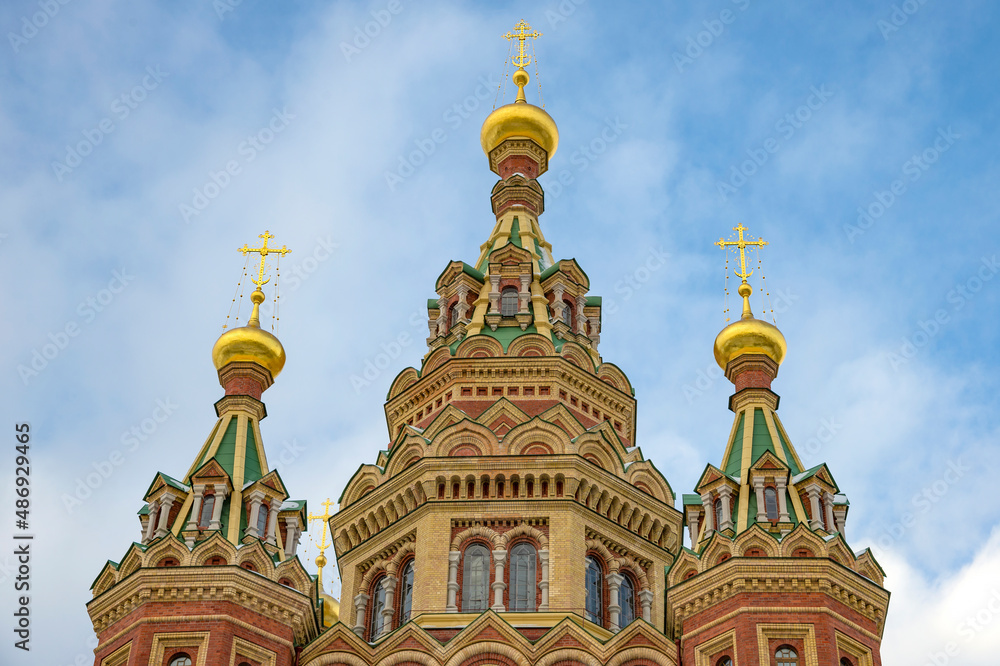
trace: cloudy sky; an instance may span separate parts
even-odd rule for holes
[[[557,258],[577,258],[605,303],[601,353],[628,373],[639,399],[638,442],[678,493],[690,491],[706,462],[719,463],[731,424],[729,385],[714,365],[711,342],[724,324],[724,255],[711,244],[741,222],[769,242],[762,266],[789,352],[774,387],[782,397],[780,415],[807,465],[826,461],[852,503],[847,532],[853,548],[874,547],[893,595],[882,648],[886,664],[993,664],[1000,645],[1000,512],[994,490],[998,448],[998,161],[997,10],[993,3],[925,0],[820,3],[708,2],[343,2],[20,0],[3,3],[0,112],[0,253],[6,326],[1,327],[4,422],[33,425],[34,651],[16,662],[6,626],[0,661],[58,666],[92,663],[92,631],[85,610],[89,586],[107,559],[118,560],[140,532],[135,513],[156,470],[182,476],[214,423],[213,403],[221,394],[210,358],[244,265],[236,249],[268,229],[294,251],[281,266],[281,335],[289,363],[266,396],[265,443],[293,494],[317,507],[387,443],[382,402],[392,377],[424,354],[426,301],[442,268],[452,259],[474,260],[493,225],[488,193],[495,180],[479,147],[479,128],[492,107],[508,46],[500,36],[522,17],[544,34],[536,46],[544,103],[560,127],[560,147],[542,183],[548,193],[542,225]],[[12,617],[11,556],[0,555],[0,616]],[[11,551],[13,494],[6,490],[2,554]],[[14,432],[10,428],[0,487],[12,487]]]

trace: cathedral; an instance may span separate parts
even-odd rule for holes
[[[323,514],[343,586],[339,601],[324,593],[321,579],[304,568],[298,546],[311,514],[268,462],[259,422],[268,415],[261,395],[275,382],[286,360],[282,343],[259,324],[267,255],[289,251],[268,246],[268,231],[260,248],[241,248],[261,256],[249,321],[222,334],[211,353],[224,394],[215,404],[217,420],[186,471],[157,472],[140,501],[138,538],[96,575],[87,609],[99,640],[94,666],[878,666],[889,594],[883,587],[884,573],[869,550],[854,552],[845,538],[849,503],[825,463],[801,459],[778,415],[779,397],[771,388],[787,350],[783,333],[751,312],[745,249],[758,244],[738,225],[736,240],[717,243],[740,259],[742,315],[717,334],[714,357],[734,388],[728,404],[733,426],[689,494],[678,495],[654,462],[644,458],[636,433],[636,395],[625,372],[600,355],[602,305],[582,267],[573,259],[557,260],[540,224],[546,198],[538,181],[557,152],[559,130],[549,113],[526,100],[529,28],[523,21],[510,34],[516,101],[493,110],[482,124],[481,146],[497,179],[489,195],[496,220],[477,257],[446,264],[427,303],[428,348],[418,368],[403,369],[391,383],[384,406],[389,440],[346,484],[335,512]]]

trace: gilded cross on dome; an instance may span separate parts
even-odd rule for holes
[[[320,542],[317,546],[320,552],[315,561],[318,568],[318,583],[321,591],[323,588],[322,577],[323,569],[327,563],[327,559],[325,556],[325,551],[331,544],[327,544],[328,524],[329,519],[331,516],[330,509],[332,502],[328,497],[327,500],[321,504],[325,510],[323,514],[310,514],[307,521],[312,522],[319,519],[322,523],[322,534]]]
[[[525,43],[527,38],[536,38],[543,35],[537,32],[529,32],[531,29],[528,23],[522,19],[515,25],[513,33],[509,32],[502,36],[508,40],[519,39],[518,52],[512,59],[513,63],[522,69],[527,65],[531,65],[531,56],[527,55],[525,49]]]
[[[259,288],[264,284],[268,282],[270,278],[264,279],[265,267],[265,259],[268,254],[273,253],[278,253],[281,257],[292,251],[283,245],[281,248],[268,248],[268,240],[276,237],[270,234],[266,229],[264,234],[257,236],[264,240],[261,248],[251,248],[246,244],[238,250],[245,256],[249,253],[255,252],[260,254],[260,265],[257,278],[250,278]]]
[[[722,238],[714,244],[719,246],[724,249],[730,246],[739,247],[741,269],[739,273],[734,270],[735,275],[742,278],[742,283],[747,283],[747,278],[751,276],[753,271],[747,271],[746,263],[745,248],[749,246],[764,247],[768,242],[758,238],[756,241],[749,241],[744,239],[744,231],[749,230],[740,224],[733,230],[738,232],[738,241],[726,241]]]

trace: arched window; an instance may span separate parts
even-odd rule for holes
[[[489,573],[490,557],[486,547],[480,544],[474,544],[465,549],[463,571],[462,612],[474,612],[485,611],[488,606]]]
[[[177,558],[173,557],[164,557],[157,565],[157,567],[175,567],[179,566],[179,562]]]
[[[587,556],[585,580],[586,590],[586,619],[599,625],[603,626],[603,570],[596,558],[592,556]]]
[[[635,598],[635,586],[629,575],[623,575],[623,579],[619,588],[619,598],[618,602],[620,607],[619,626],[623,628],[630,624],[636,619]]]
[[[507,287],[502,290],[501,295],[501,316],[506,317],[516,316],[519,308],[519,302],[518,290],[513,287]]]
[[[260,538],[265,538],[266,536],[265,532],[268,518],[268,509],[267,505],[262,503],[259,508],[256,526]]]
[[[840,666],[854,666],[852,662],[847,657],[843,657],[840,661]]]
[[[724,656],[717,661],[715,666],[733,666],[733,663],[730,657]]]
[[[189,655],[185,653],[181,653],[174,655],[169,663],[169,666],[192,666],[192,661]]]
[[[775,489],[771,487],[766,487],[764,490],[764,500],[767,519],[771,521],[776,521],[779,517],[777,503],[777,494]]]
[[[400,626],[409,621],[412,610],[412,604],[414,580],[414,561],[410,560],[404,568],[400,581],[401,583],[399,624]]]
[[[216,499],[214,494],[208,495],[203,498],[201,511],[199,519],[199,528],[203,529],[207,529],[210,525],[214,509]]]
[[[510,595],[510,611],[534,611],[536,606],[536,570],[537,558],[535,549],[530,543],[520,543],[511,550],[509,583]]]
[[[381,576],[375,583],[372,588],[370,607],[370,612],[368,630],[368,640],[373,641],[377,639],[382,632],[384,625],[384,620],[382,612],[385,607],[385,590],[383,586],[384,576]]]
[[[573,309],[569,303],[563,302],[562,321],[566,324],[570,326],[572,325],[572,321]]]
[[[208,566],[227,566],[227,561],[224,557],[220,556],[212,556],[206,560],[205,565]]]
[[[721,528],[723,515],[722,508],[722,502],[721,498],[717,498],[714,502],[715,522],[715,529],[720,530]]]
[[[791,646],[786,645],[779,647],[775,654],[776,666],[799,666],[798,656],[794,649]]]
[[[450,323],[450,327],[454,327],[459,321],[459,313],[458,302],[452,306],[451,310]]]

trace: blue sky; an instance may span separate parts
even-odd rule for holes
[[[741,222],[770,243],[762,257],[777,319],[790,349],[773,388],[782,396],[780,414],[806,465],[826,461],[852,503],[847,533],[853,548],[875,547],[893,594],[883,647],[885,662],[922,664],[953,642],[956,664],[992,664],[1000,638],[988,601],[1000,592],[1000,512],[991,491],[1000,460],[998,441],[998,161],[996,8],[988,2],[841,2],[827,6],[738,0],[701,3],[423,2],[320,3],[130,3],[112,0],[60,3],[4,2],[0,111],[0,263],[4,286],[3,385],[6,423],[29,420],[34,428],[35,645],[29,664],[89,663],[88,587],[106,559],[118,559],[140,532],[135,513],[155,470],[181,475],[215,422],[212,404],[221,394],[210,359],[243,265],[237,249],[267,228],[294,251],[282,266],[281,336],[289,363],[265,397],[269,415],[261,427],[271,454],[304,449],[279,471],[293,493],[317,506],[387,443],[382,403],[392,377],[424,354],[424,304],[449,259],[473,260],[493,225],[488,193],[495,180],[479,147],[479,128],[491,107],[508,45],[499,37],[523,17],[544,35],[536,44],[545,107],[560,127],[560,146],[542,183],[548,193],[542,226],[557,258],[577,258],[606,304],[600,353],[630,375],[639,401],[638,442],[678,493],[690,491],[706,462],[719,463],[732,420],[726,406],[731,387],[714,366],[711,343],[723,324],[723,253],[711,244]],[[123,461],[70,511],[64,499],[117,450]],[[350,381],[385,351],[393,362],[364,388]],[[390,177],[422,144],[429,153],[401,182]],[[374,16],[391,17],[368,42],[354,40]],[[35,374],[26,374],[35,353],[63,345]],[[145,440],[126,451],[122,433],[146,424]],[[651,255],[669,255],[662,269],[642,270]],[[0,466],[1,486],[10,487],[13,460]],[[156,424],[157,401],[171,405],[169,417]],[[0,612],[7,617],[12,594],[3,593]],[[528,100],[538,101],[533,68]]]

